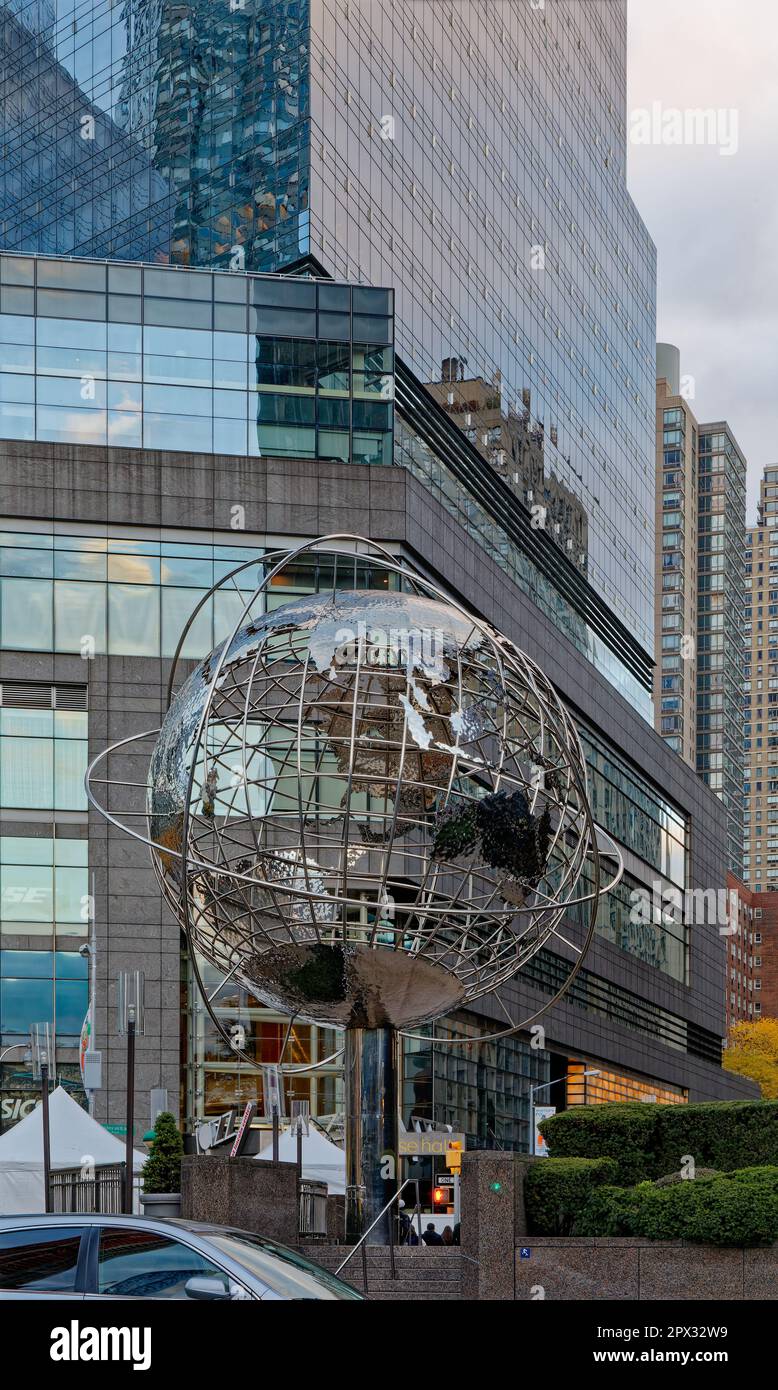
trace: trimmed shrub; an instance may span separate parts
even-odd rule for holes
[[[592,1192],[574,1227],[574,1234],[580,1236],[639,1236],[654,1240],[679,1240],[721,1246],[756,1246],[778,1240],[778,1167],[760,1167],[707,1178],[698,1178],[663,1187],[647,1182],[632,1188],[605,1186]]]
[[[688,1176],[685,1176],[683,1172],[678,1171],[654,1180],[654,1185],[658,1187],[664,1187],[676,1184],[682,1181],[688,1180]],[[719,1170],[708,1168],[697,1168],[694,1175],[695,1180],[701,1178],[721,1176]]]
[[[592,1192],[574,1224],[573,1234],[577,1236],[626,1236],[639,1234],[632,1221],[637,1218],[642,1202],[641,1189],[637,1187],[628,1188],[606,1185]]]
[[[678,1106],[637,1103],[612,1103],[590,1106],[577,1106],[544,1120],[540,1127],[553,1157],[614,1157],[618,1164],[618,1182],[623,1186],[677,1172],[685,1155],[692,1155],[697,1165],[724,1172],[743,1167],[778,1164],[778,1100],[698,1103]]]
[[[181,1189],[181,1161],[183,1153],[183,1141],[174,1117],[170,1112],[161,1112],[156,1118],[150,1154],[143,1168],[143,1190],[145,1194],[178,1193]]]
[[[644,1179],[652,1164],[652,1146],[655,1141],[657,1106],[638,1103],[616,1103],[588,1106],[576,1106],[542,1121],[539,1127],[550,1149],[552,1158],[584,1157],[589,1159],[609,1157],[617,1161],[616,1182],[622,1186],[629,1186]],[[655,1175],[660,1176],[668,1169],[659,1166]]]
[[[617,1164],[609,1158],[592,1159],[580,1158],[552,1158],[548,1157],[530,1165],[525,1176],[524,1191],[528,1226],[530,1234],[555,1236],[571,1234],[576,1220],[596,1186],[613,1183],[617,1173]]]

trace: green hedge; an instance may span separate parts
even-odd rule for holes
[[[552,1158],[548,1157],[530,1165],[525,1177],[524,1192],[529,1234],[554,1236],[571,1234],[578,1216],[596,1187],[614,1182],[617,1175],[617,1163],[609,1158],[592,1159],[582,1158]]]
[[[724,1171],[759,1165],[778,1164],[778,1101],[744,1101],[673,1105],[618,1103],[575,1107],[544,1120],[539,1127],[554,1157],[615,1158],[618,1165],[617,1182],[625,1186],[677,1172],[685,1155],[692,1155],[698,1168],[706,1167]]]
[[[639,1236],[655,1240],[683,1240],[720,1246],[755,1246],[778,1240],[778,1167],[756,1167],[714,1177],[683,1181],[668,1187],[659,1187],[647,1182],[631,1188],[604,1186],[592,1191],[573,1228],[576,1236]]]

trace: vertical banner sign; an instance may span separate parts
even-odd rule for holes
[[[239,1156],[244,1145],[249,1126],[257,1107],[256,1101],[251,1100],[245,1107],[240,1125],[237,1131],[233,1145],[230,1152],[230,1157],[233,1158]]]
[[[539,1130],[539,1125],[542,1121],[556,1113],[556,1106],[536,1106],[534,1109],[534,1147],[533,1151],[535,1156],[548,1156],[549,1151],[544,1139]]]
[[[92,1029],[92,1010],[90,1005],[84,1019],[80,1035],[79,1046],[79,1062],[82,1082],[86,1089],[85,1076],[85,1057],[90,1048]]]

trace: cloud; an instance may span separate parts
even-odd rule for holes
[[[778,461],[778,184],[775,174],[778,152],[778,35],[774,0],[629,0],[628,112],[660,102],[663,109],[713,108],[737,111],[738,151],[728,158],[709,146],[629,145],[627,183],[657,245],[659,286],[658,337],[680,347],[682,371],[696,380],[695,414],[702,421],[727,418],[749,463],[749,519],[754,519],[763,465]]]

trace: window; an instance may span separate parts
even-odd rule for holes
[[[82,1228],[49,1227],[41,1229],[8,1231],[0,1232],[0,1288],[7,1290],[23,1289],[67,1293],[74,1292]]]
[[[0,802],[6,808],[39,807],[70,810],[86,810],[86,798],[83,786],[86,752],[86,713],[40,709],[16,709],[3,707],[0,717]]]
[[[107,1228],[101,1231],[98,1262],[98,1290],[100,1294],[126,1298],[164,1298],[178,1301],[187,1298],[184,1285],[193,1277],[217,1278],[231,1297],[239,1288],[227,1274],[194,1249],[180,1241],[139,1230]]]

